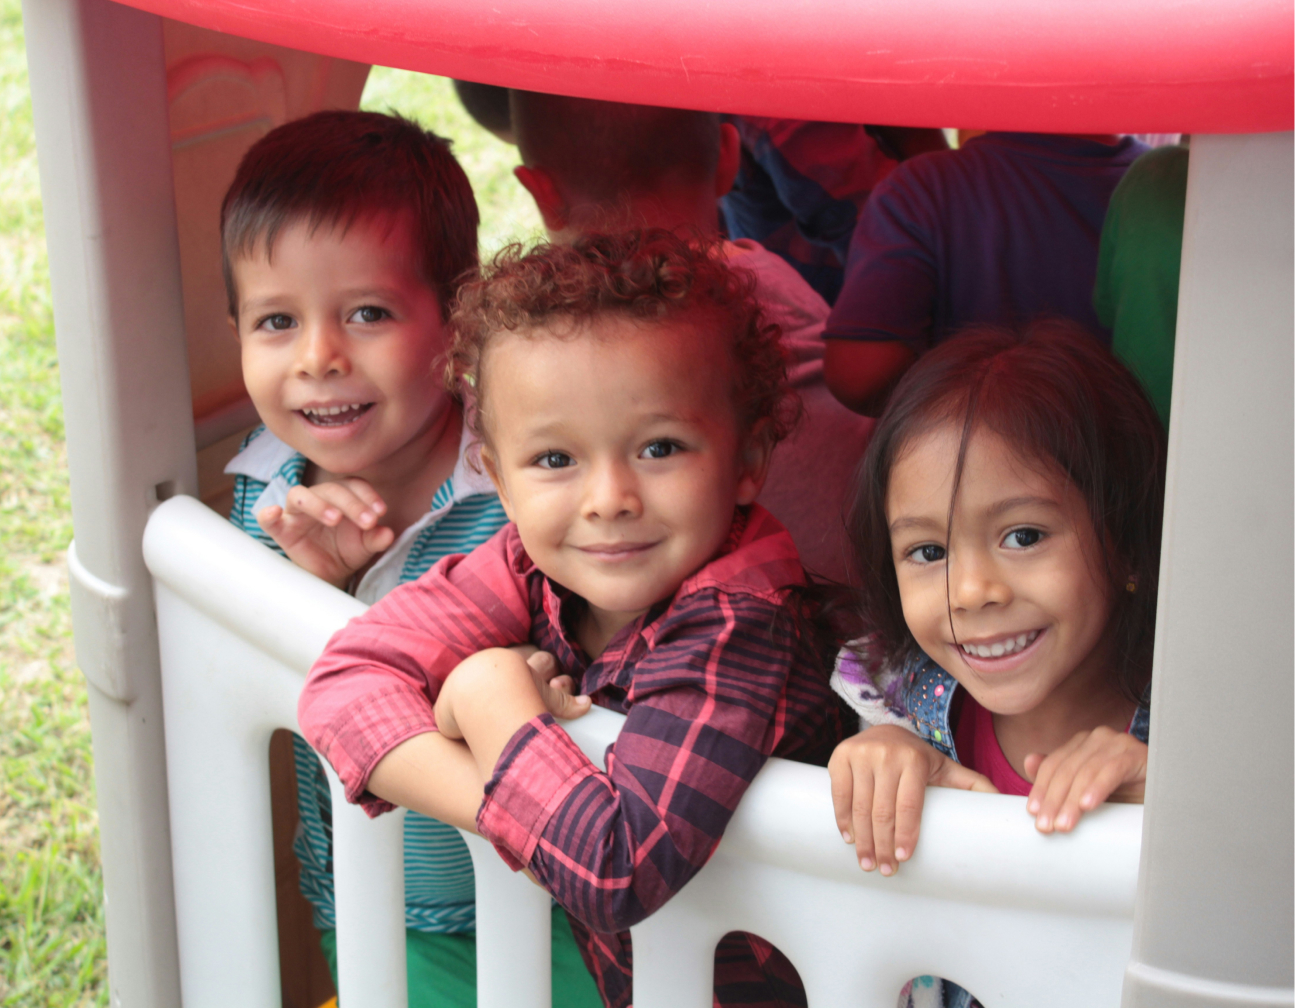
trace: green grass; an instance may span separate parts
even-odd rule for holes
[[[498,139],[475,123],[459,104],[450,79],[375,66],[371,73],[361,101],[363,108],[374,111],[396,111],[418,121],[426,128],[452,141],[454,152],[472,183],[481,213],[480,241],[483,258],[511,241],[529,241],[542,234],[542,224],[533,201],[511,173],[519,161],[516,148]]]
[[[89,732],[84,684],[72,661],[66,580],[60,556],[71,535],[62,417],[20,9],[18,0],[0,0],[0,544],[0,844],[0,1006],[71,1006],[107,1004],[104,933]]]
[[[89,728],[84,682],[73,662],[66,577],[62,556],[72,535],[66,461],[44,237],[19,0],[0,0],[0,1006],[7,1008],[77,1008],[107,1004],[106,953]],[[510,175],[516,152],[475,125],[459,105],[447,80],[379,68],[373,72],[364,99],[366,107],[399,110],[452,140],[476,189],[483,219],[482,242],[486,251],[539,233],[539,219],[527,195]]]

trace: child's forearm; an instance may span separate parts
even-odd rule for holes
[[[443,730],[452,735],[461,735],[474,758],[481,781],[489,780],[500,757],[512,737],[533,718],[545,713],[546,709],[525,659],[514,650],[493,648],[480,652],[460,663],[443,686],[436,707],[438,722]]]
[[[472,755],[464,743],[452,740],[436,731],[415,736],[397,745],[380,760],[370,775],[367,789],[382,799],[469,831],[476,833],[476,815],[483,799],[484,780]]]

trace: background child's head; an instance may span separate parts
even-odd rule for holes
[[[604,610],[633,614],[670,595],[725,542],[737,507],[751,502],[761,489],[770,449],[788,431],[797,407],[786,384],[786,362],[777,327],[765,324],[748,275],[730,270],[708,247],[688,243],[665,231],[586,236],[569,246],[543,245],[529,252],[510,248],[462,291],[454,321],[453,377],[475,387],[478,408],[472,416],[488,469],[531,557],[546,574]]]
[[[888,660],[899,661],[916,648],[911,607],[900,586],[927,561],[940,562],[952,541],[952,563],[931,568],[940,575],[945,625],[956,639],[957,579],[967,574],[957,553],[958,523],[979,520],[958,510],[973,475],[984,489],[984,473],[971,473],[967,466],[998,467],[1002,485],[1046,487],[1000,502],[1003,522],[1012,523],[1011,508],[1018,506],[1044,518],[1004,529],[994,557],[1004,583],[1002,599],[988,597],[984,604],[1004,609],[1011,600],[1010,580],[1026,569],[1019,559],[1044,557],[1047,517],[1044,498],[1060,503],[1055,521],[1090,543],[1081,550],[1088,571],[1071,570],[1076,586],[1091,577],[1092,592],[1064,604],[1081,608],[1100,600],[1105,616],[1103,643],[1107,665],[1126,694],[1136,697],[1149,678],[1158,573],[1165,451],[1163,431],[1138,381],[1097,341],[1072,323],[1038,322],[1021,334],[986,327],[970,331],[930,351],[902,378],[875,429],[861,469],[859,491],[851,521],[861,580],[865,628],[875,633]],[[909,473],[926,480],[933,528],[895,529],[893,509],[896,471],[918,456],[926,471]],[[1002,641],[1008,657],[1035,645],[1034,629],[1021,625],[1024,640]],[[952,655],[965,655],[968,621]],[[896,576],[899,563],[914,567],[903,579]],[[1057,592],[1056,577],[1041,590]],[[983,515],[988,530],[1000,519]],[[942,654],[940,664],[959,664]],[[984,657],[1000,660],[1002,650]]]
[[[731,188],[740,161],[740,142],[733,126],[722,123],[716,114],[542,94],[515,90],[511,98],[511,125],[523,163],[515,173],[534,198],[552,237],[570,237],[585,231],[609,231],[650,226],[714,235],[718,229],[717,199]]]
[[[241,340],[244,381],[261,417],[273,433],[326,471],[383,479],[377,469],[403,452],[414,472],[435,439],[450,406],[439,379],[439,364],[448,343],[446,317],[461,278],[475,266],[478,213],[468,180],[443,141],[402,118],[370,113],[325,111],[271,131],[247,152],[222,207],[222,245],[231,316]]]

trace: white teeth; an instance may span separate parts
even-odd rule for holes
[[[1015,653],[1022,650],[1030,644],[1037,638],[1039,631],[1030,631],[1011,638],[996,642],[991,645],[982,645],[962,644],[961,646],[965,653],[983,658],[995,658]]]
[[[331,416],[350,411],[362,409],[363,404],[357,403],[341,406],[337,406],[317,408],[303,408],[302,412],[310,415],[319,416]]]

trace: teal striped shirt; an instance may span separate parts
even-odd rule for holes
[[[367,573],[355,591],[358,599],[371,603],[401,582],[414,581],[445,555],[468,552],[491,537],[508,520],[488,479],[465,463],[463,446],[454,474],[437,490],[427,515],[404,533]],[[457,829],[410,811],[405,821],[406,928],[433,933],[467,933],[475,930],[474,878],[468,849]],[[293,846],[301,864],[300,889],[313,906],[315,926],[323,930],[336,928],[332,870],[331,797],[320,759],[299,735],[293,736],[300,820]],[[284,504],[288,490],[301,483],[308,460],[261,426],[251,433],[225,471],[236,476],[231,522],[267,546],[283,553],[255,519],[263,507]]]

